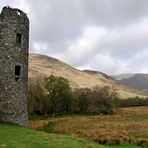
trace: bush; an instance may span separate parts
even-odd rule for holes
[[[48,124],[44,127],[44,131],[49,133],[53,133],[54,131],[54,127],[55,129],[56,123],[54,122],[48,122]]]
[[[47,114],[49,115],[53,115],[77,113],[82,113],[109,114],[113,114],[113,109],[115,106],[117,98],[117,93],[112,89],[110,87],[96,88],[93,90],[87,89],[89,88],[77,89],[72,92],[68,80],[64,78],[51,75],[51,76],[48,77],[44,79],[44,83],[43,81],[39,83],[39,82],[30,83],[29,87],[28,108],[29,115],[37,114],[38,115],[42,115],[46,116]]]
[[[139,106],[148,106],[148,98],[144,98],[134,97],[135,98],[130,98],[119,100],[118,106],[121,107],[126,107]]]
[[[97,113],[100,114],[113,114],[113,109],[115,106],[115,101],[117,98],[117,94],[114,89],[109,88],[111,87],[105,86],[107,87],[99,88],[95,88],[95,89],[92,93],[92,100],[93,98],[92,106],[94,106],[94,109],[95,107]]]
[[[87,89],[89,88],[83,89],[79,89],[75,90],[73,94],[74,94],[74,98],[73,111],[79,113],[89,113],[106,114],[111,114],[113,113],[113,109],[115,106],[115,101],[117,98],[117,94],[114,90],[109,87],[106,87],[102,88],[96,88],[93,90]]]

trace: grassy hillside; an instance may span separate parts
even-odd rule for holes
[[[8,125],[4,124],[0,124],[0,148],[4,147],[7,148],[84,148],[82,147],[89,148],[106,148],[106,146],[99,145],[99,144],[84,140],[78,138],[74,138],[70,136],[66,136],[64,135],[47,133],[43,132],[39,132],[27,129],[20,128],[16,126]]]
[[[132,97],[134,97],[138,95],[138,92],[133,89],[126,87],[128,86],[123,85],[118,81],[107,75],[100,72],[88,71],[81,71],[70,66],[61,61],[58,60],[54,58],[43,55],[35,54],[30,54],[29,59],[29,78],[30,82],[32,79],[40,79],[46,76],[46,77],[52,75],[50,74],[57,76],[61,76],[69,80],[70,84],[72,88],[88,88],[92,89],[95,87],[100,87],[109,86],[115,89],[119,94],[121,98]],[[141,98],[142,96],[139,95]]]

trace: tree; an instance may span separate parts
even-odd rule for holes
[[[57,77],[52,75],[46,78],[45,79],[45,85],[44,83],[45,88],[47,91],[47,95],[48,97],[51,101],[52,106],[51,109],[51,113],[60,114],[66,113],[70,113],[71,111],[72,96],[71,92],[71,88],[70,88],[68,80],[62,77]]]
[[[113,112],[113,108],[115,104],[115,100],[117,100],[117,94],[115,90],[110,88],[109,86],[105,86],[107,87],[100,88],[96,88],[94,91],[94,93],[95,103],[97,107],[98,113],[105,114],[112,114]]]
[[[117,94],[114,90],[107,86],[106,87],[100,88],[98,88],[98,87],[93,90],[87,89],[89,88],[78,89],[74,91],[74,100],[73,107],[74,112],[92,113],[105,114],[112,114],[113,112],[113,108],[114,108],[116,103],[118,99],[117,98]]]
[[[111,89],[110,87],[106,86],[107,87],[99,88],[97,87],[93,89],[87,97],[88,97],[88,105],[89,103],[88,107],[87,112],[93,113],[104,114],[111,114],[113,113],[113,109],[116,105],[117,99],[118,101],[117,96],[117,92],[116,94],[115,90]]]
[[[83,88],[79,89],[76,89],[73,93],[74,97],[73,108],[74,112],[79,112],[83,113],[87,112],[90,101],[89,102],[90,98],[91,90],[87,88]]]
[[[35,114],[47,114],[49,108],[48,104],[49,104],[46,96],[44,92],[44,88],[42,86],[40,82],[34,81],[33,83],[33,81],[29,84],[28,95],[28,111],[30,115]]]

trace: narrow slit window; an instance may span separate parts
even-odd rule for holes
[[[20,77],[21,71],[21,66],[17,65],[15,65],[15,80],[18,81]]]
[[[18,33],[16,35],[16,42],[17,44],[21,44],[22,40],[22,34]]]

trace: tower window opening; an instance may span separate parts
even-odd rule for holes
[[[15,80],[18,81],[20,77],[21,70],[21,66],[17,65],[15,65]]]
[[[22,34],[18,33],[16,35],[16,42],[17,44],[21,44],[22,40]]]
[[[21,11],[19,10],[17,10],[17,14],[20,15],[21,15]]]

